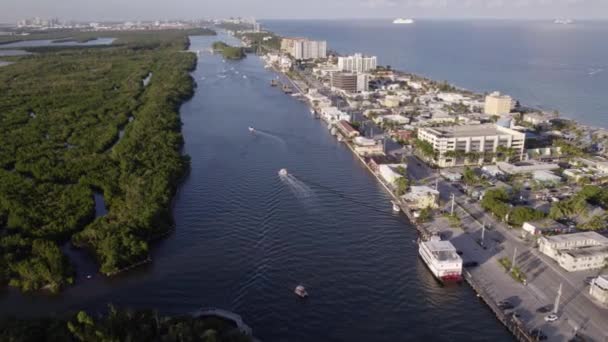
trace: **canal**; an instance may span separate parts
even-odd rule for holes
[[[441,287],[418,258],[415,231],[404,216],[392,214],[389,196],[346,147],[332,138],[322,122],[312,118],[305,104],[268,85],[275,75],[264,68],[260,59],[252,55],[241,61],[226,61],[205,51],[217,37],[192,37],[191,50],[201,50],[197,68],[192,74],[198,85],[194,97],[181,108],[185,142],[184,151],[192,157],[191,171],[178,191],[174,206],[176,231],[155,246],[152,252],[153,262],[132,272],[110,279],[97,275],[83,279],[59,296],[22,295],[8,289],[0,301],[0,313],[41,314],[79,309],[103,310],[107,303],[136,308],[155,308],[164,313],[188,313],[203,307],[218,307],[237,312],[253,329],[255,335],[264,341],[396,341],[429,339],[435,341],[481,340],[508,341],[512,338],[467,286]],[[310,297],[303,302],[293,295],[293,288],[301,283],[307,287]],[[277,173],[282,167],[289,170],[289,177],[279,177]],[[248,126],[256,127],[256,134],[249,133]]]

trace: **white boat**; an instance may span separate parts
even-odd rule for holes
[[[303,285],[299,285],[295,287],[294,293],[301,298],[305,298],[309,295],[308,294],[304,286]]]
[[[458,254],[456,248],[448,241],[442,241],[437,235],[433,235],[428,241],[419,240],[419,253],[422,259],[435,277],[443,283],[450,282],[460,282],[462,279],[462,259]]]
[[[571,19],[555,19],[554,22],[554,24],[560,24],[565,25],[572,24],[575,22]]]
[[[399,205],[396,201],[391,201],[392,205],[392,208],[394,212],[398,213],[402,210],[401,209]]]
[[[287,176],[288,174],[288,173],[287,169],[283,168],[279,170],[278,174],[281,176]]]
[[[249,132],[250,132],[254,133],[255,131],[255,129],[254,128],[250,126],[251,127],[248,127]]]
[[[406,19],[402,18],[398,18],[393,21],[393,24],[413,24],[414,22],[414,20],[409,18]]]

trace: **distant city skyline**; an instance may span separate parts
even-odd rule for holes
[[[61,19],[82,21],[180,19],[216,18],[233,16],[254,17],[261,19],[313,19],[386,18],[401,17],[450,19],[465,18],[528,19],[551,19],[558,18],[589,19],[608,19],[608,0],[336,0],[332,1],[318,0],[308,0],[305,6],[294,0],[207,0],[203,1],[183,0],[178,3],[170,1],[150,0],[131,0],[127,1],[113,0],[100,1],[92,0],[5,0],[0,15],[0,23],[14,23],[21,19],[29,17],[57,17]]]

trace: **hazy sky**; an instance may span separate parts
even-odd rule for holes
[[[261,18],[331,18],[400,17],[469,18],[473,17],[492,18],[550,18],[565,17],[579,19],[608,18],[608,0],[309,0],[305,1],[297,0],[0,0],[0,22],[14,22],[20,18],[36,16],[45,17],[58,17],[62,19],[91,20],[121,20],[132,19],[136,20],[172,18],[194,19],[208,17],[243,16]]]

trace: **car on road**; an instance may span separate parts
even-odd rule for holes
[[[463,265],[464,268],[471,268],[479,266],[479,263],[475,261],[471,261],[467,262],[464,262]]]
[[[557,320],[558,318],[559,317],[555,314],[551,314],[546,316],[545,316],[544,320],[547,322],[553,322]]]
[[[501,301],[498,303],[498,307],[502,310],[509,310],[514,309],[514,305],[507,301]]]
[[[551,311],[551,307],[552,306],[549,305],[541,307],[536,310],[539,313],[547,313]]]
[[[542,330],[538,329],[532,329],[529,333],[530,336],[535,339],[540,341],[545,340],[547,340],[548,337],[546,336]]]

